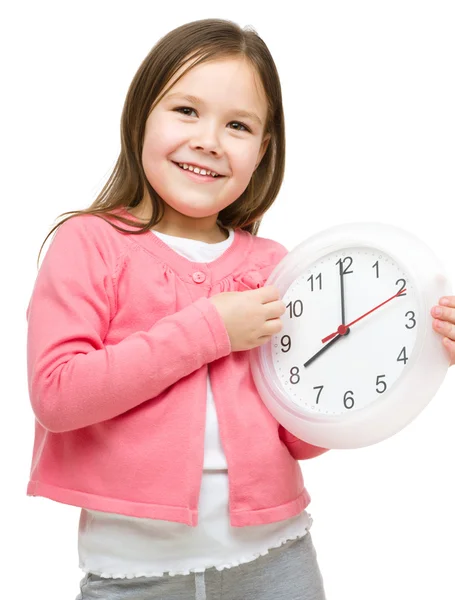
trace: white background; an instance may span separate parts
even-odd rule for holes
[[[272,52],[281,75],[287,126],[287,163],[285,183],[276,202],[263,221],[259,235],[276,239],[291,249],[312,233],[348,221],[377,220],[402,226],[423,239],[444,262],[451,280],[455,281],[454,239],[455,71],[455,9],[452,1],[420,0],[277,2],[143,2],[131,0],[123,2],[10,2],[1,14],[2,130],[2,330],[2,433],[1,437],[3,588],[14,585],[15,597],[54,600],[75,598],[82,575],[77,564],[78,509],[25,495],[33,441],[33,416],[29,405],[26,375],[26,309],[36,273],[36,260],[40,245],[60,212],[87,207],[101,189],[118,156],[120,114],[128,87],[137,68],[158,38],[182,23],[208,17],[221,17],[255,27]],[[452,368],[435,398],[411,425],[389,440],[365,449],[332,451],[301,466],[312,498],[313,536],[329,600],[454,599],[454,468],[455,374]]]

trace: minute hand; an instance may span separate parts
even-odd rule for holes
[[[381,307],[395,298],[401,296],[406,292],[406,287],[385,301],[380,304],[376,306],[347,325],[343,324],[338,327],[337,331],[327,336],[322,339],[322,343],[326,343],[333,338],[338,335],[346,335],[346,330],[359,321],[365,317]]]

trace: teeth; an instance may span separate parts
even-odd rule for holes
[[[192,165],[188,165],[187,163],[178,163],[180,167],[184,169],[185,170],[189,170],[198,174],[205,175],[209,175],[213,177],[217,177],[220,176],[216,173],[209,170],[203,169],[201,169]]]

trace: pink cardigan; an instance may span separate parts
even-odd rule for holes
[[[42,496],[71,505],[132,516],[180,522],[195,527],[198,522],[198,502],[203,464],[207,374],[209,370],[224,451],[228,462],[230,524],[237,527],[275,522],[299,514],[309,503],[298,459],[312,458],[326,451],[299,440],[279,425],[262,402],[251,376],[248,351],[231,352],[230,343],[223,321],[208,297],[224,291],[241,291],[262,286],[275,265],[288,253],[279,243],[236,229],[233,243],[222,256],[210,263],[194,263],[174,251],[151,231],[138,235],[122,234],[99,216],[84,215],[74,217],[59,227],[41,264],[27,310],[28,327],[27,354],[29,396],[36,419],[32,466],[26,494]]]

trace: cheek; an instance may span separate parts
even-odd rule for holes
[[[250,179],[255,169],[256,163],[258,159],[259,148],[256,145],[243,148],[235,154],[235,168],[237,172],[238,176],[240,176],[244,179]]]
[[[142,155],[144,163],[154,160],[166,158],[171,153],[178,147],[180,136],[178,128],[173,124],[159,119],[155,122],[152,122],[146,132],[143,148]]]
[[[177,145],[175,138],[167,128],[154,129],[152,134],[145,138],[142,153],[142,163],[145,174],[150,184],[156,189],[165,174],[168,164],[169,156],[174,152]]]

